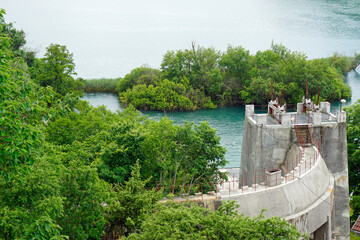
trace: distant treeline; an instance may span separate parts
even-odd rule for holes
[[[184,111],[232,105],[253,103],[258,104],[266,104],[271,97],[271,82],[273,82],[275,96],[279,96],[283,88],[285,102],[292,104],[300,101],[305,92],[305,83],[308,79],[309,87],[309,95],[315,99],[319,87],[321,87],[320,96],[322,100],[335,101],[343,98],[348,99],[352,96],[350,86],[344,84],[344,74],[358,66],[360,62],[360,54],[351,57],[335,54],[331,57],[327,58],[308,60],[304,54],[297,52],[292,52],[282,45],[272,44],[269,50],[259,51],[254,55],[250,55],[249,51],[241,47],[235,47],[229,46],[224,53],[211,48],[197,47],[193,45],[192,49],[169,51],[164,55],[160,70],[143,66],[134,69],[122,79],[100,80],[87,80],[85,86],[99,85],[99,92],[107,87],[112,88],[110,92],[115,92],[114,85],[117,81],[116,89],[123,104],[127,106],[131,105],[138,109],[151,110],[178,111]],[[92,90],[85,91],[96,91],[96,87]],[[106,82],[111,80],[111,84]]]

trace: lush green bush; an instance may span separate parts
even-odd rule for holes
[[[145,215],[153,211],[154,207],[158,205],[161,198],[163,198],[162,191],[156,191],[155,189],[149,190],[144,190],[151,178],[145,180],[141,180],[140,167],[138,160],[132,171],[131,176],[125,185],[115,185],[113,198],[110,200],[108,208],[106,210],[107,214],[107,218],[110,224],[106,232],[107,235],[115,235],[119,236],[128,235],[131,233],[136,232],[144,219]]]
[[[151,85],[155,86],[160,82],[160,78],[161,72],[158,70],[147,67],[143,67],[135,68],[128,74],[122,79],[118,82],[117,87],[117,91],[120,93],[124,92],[133,87],[137,85],[141,85],[143,84],[147,86]]]
[[[127,106],[131,105],[136,108],[140,109],[149,110],[178,111],[185,111],[194,110],[198,108],[215,108],[215,105],[211,102],[210,98],[203,95],[201,99],[197,98],[195,101],[191,101],[190,98],[195,98],[197,95],[186,97],[191,94],[191,90],[188,95],[185,87],[181,83],[177,83],[171,82],[165,79],[159,85],[155,87],[152,85],[146,86],[145,84],[137,85],[130,90],[129,88],[126,92],[120,94],[120,100]],[[194,102],[198,104],[196,106]]]
[[[40,59],[35,59],[34,63],[30,70],[31,74],[31,78],[42,86],[51,86],[56,93],[58,93],[60,98],[64,96],[69,93],[81,96],[83,91],[83,79],[74,79],[75,71],[75,64],[73,59],[73,55],[65,46],[57,44],[50,44],[46,49],[45,57]]]
[[[351,195],[350,200],[351,210],[352,208],[351,222],[353,223],[357,218],[360,214],[360,168],[359,170],[360,162],[360,151],[359,147],[360,143],[360,101],[359,99],[356,103],[349,107],[346,107],[345,110],[347,113],[347,139],[349,170],[349,188]]]
[[[315,96],[321,86],[321,98],[328,101],[336,101],[342,98],[349,99],[351,95],[351,89],[343,83],[345,73],[357,66],[360,59],[359,55],[352,58],[335,54],[331,58],[308,60],[305,55],[297,52],[292,52],[282,45],[272,44],[270,50],[259,51],[254,55],[250,55],[248,51],[241,47],[228,47],[227,51],[222,53],[212,48],[199,47],[186,50],[169,51],[164,55],[161,67],[161,71],[145,67],[137,68],[132,71],[121,80],[117,87],[121,101],[126,105],[132,105],[137,109],[170,111],[193,110],[205,108],[214,108],[218,105],[222,106],[238,104],[266,104],[270,98],[270,85],[273,81],[275,97],[280,97],[281,89],[284,93],[284,102],[295,104],[301,100],[305,91],[305,83],[308,79],[310,97]]]
[[[276,217],[265,219],[261,216],[254,218],[249,218],[238,214],[234,209],[238,206],[231,202],[226,202],[217,211],[212,211],[191,203],[183,204],[178,204],[173,202],[169,202],[165,205],[161,205],[153,212],[146,216],[138,232],[131,235],[126,239],[295,239],[299,239],[301,235],[294,226],[289,225],[284,219]]]

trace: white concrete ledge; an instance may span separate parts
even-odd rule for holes
[[[257,216],[261,213],[262,209],[267,209],[264,213],[265,217],[277,216],[286,218],[305,211],[319,200],[319,196],[322,196],[327,193],[329,187],[329,183],[332,177],[320,155],[317,163],[310,170],[300,177],[295,176],[295,179],[286,183],[269,188],[265,188],[261,186],[255,191],[251,188],[244,192],[240,189],[231,193],[230,195],[225,195],[221,196],[221,200],[234,200],[241,206],[236,210],[241,214],[251,217]]]

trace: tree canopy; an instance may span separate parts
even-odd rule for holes
[[[81,95],[83,91],[83,82],[79,79],[74,79],[75,71],[75,64],[73,59],[73,55],[65,46],[57,44],[52,44],[46,48],[45,58],[39,59],[35,59],[34,65],[31,69],[32,77],[36,82],[45,87],[47,86],[51,86],[55,92],[64,97],[67,93],[71,93],[77,95]]]
[[[360,214],[360,99],[356,103],[349,107],[346,107],[345,110],[347,113],[347,137],[348,155],[349,177],[349,188],[351,195],[350,199],[350,204],[352,211],[351,221],[354,222]]]
[[[138,109],[172,111],[185,111],[229,105],[254,103],[255,104],[266,104],[270,98],[270,85],[273,81],[275,95],[279,97],[282,88],[284,92],[284,98],[288,104],[295,104],[301,100],[305,91],[305,81],[309,81],[309,93],[314,97],[317,93],[318,87],[322,87],[321,98],[328,101],[334,101],[351,97],[351,88],[343,83],[345,73],[359,65],[360,56],[347,57],[336,54],[329,58],[308,60],[304,53],[292,52],[283,45],[273,43],[269,50],[259,51],[254,55],[250,55],[249,51],[241,47],[230,46],[224,53],[211,48],[197,47],[193,44],[191,49],[168,51],[163,58],[160,71],[146,67],[137,68],[133,70],[123,78],[119,80],[117,89],[119,93],[120,100],[127,106],[131,105]]]
[[[240,215],[234,210],[237,205],[232,202],[225,202],[220,208],[215,211],[211,211],[195,204],[188,203],[186,204],[180,204],[173,202],[168,202],[164,205],[159,205],[154,212],[147,214],[138,232],[130,235],[127,239],[299,239],[301,236],[294,226],[289,225],[284,219],[275,217],[266,219],[261,216],[254,218],[250,218]]]

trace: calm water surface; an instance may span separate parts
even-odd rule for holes
[[[244,116],[245,118],[244,106],[238,107],[230,107],[215,109],[201,110],[193,112],[182,112],[166,113],[167,117],[174,121],[175,124],[182,124],[187,121],[198,123],[205,121],[209,122],[212,128],[217,129],[217,133],[221,138],[221,145],[227,148],[226,156],[225,156],[229,163],[226,167],[239,167],[240,163]],[[108,93],[92,93],[84,95],[83,99],[87,100],[91,105],[96,106],[105,105],[109,110],[114,111],[118,110],[122,111],[123,109],[116,95]],[[164,117],[164,113],[159,111],[142,111],[143,114],[155,119],[159,119]]]

